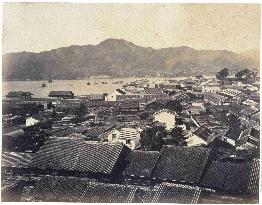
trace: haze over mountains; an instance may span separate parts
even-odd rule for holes
[[[245,68],[254,69],[259,69],[259,49],[248,51],[240,54],[224,50],[198,50],[188,47],[180,47],[156,49],[142,47],[121,39],[108,39],[97,45],[73,46],[60,48],[38,53],[26,52],[12,53],[3,55],[3,75],[5,79],[12,80],[43,80],[48,79],[49,74],[55,79],[77,79],[86,78],[92,75],[108,75],[112,77],[144,76],[167,75],[172,76],[180,75],[189,76],[199,74],[213,74],[225,67],[229,68],[232,73]]]

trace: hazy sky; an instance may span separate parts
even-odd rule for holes
[[[5,3],[3,17],[3,53],[23,51],[39,52],[65,46],[74,45],[78,45],[97,44],[108,38],[118,38],[127,40],[142,46],[157,48],[185,46],[189,46],[198,49],[223,49],[239,52],[255,48],[259,48],[260,42],[260,5],[256,4],[144,4],[92,4],[60,3]]]

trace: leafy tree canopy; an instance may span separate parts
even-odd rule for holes
[[[223,69],[216,74],[217,79],[220,80],[224,80],[228,77],[229,73],[229,69],[227,68],[225,68]]]
[[[228,119],[229,135],[230,138],[237,140],[237,137],[238,139],[240,132],[241,134],[241,122],[237,115],[233,114],[231,114]]]
[[[164,145],[164,141],[163,138],[166,137],[167,134],[164,127],[162,126],[153,126],[155,127],[145,129],[145,130],[141,132],[140,143],[141,141],[141,147],[145,149],[146,150],[156,151],[160,151],[163,145]]]
[[[171,100],[166,103],[166,108],[171,110],[174,111],[179,114],[180,113],[182,112],[183,108],[183,107],[180,101],[176,100]]]
[[[177,146],[186,146],[187,144],[188,143],[184,140],[188,139],[183,135],[183,131],[181,127],[176,126],[176,127],[173,128],[171,132],[171,135],[173,139],[173,143]]]
[[[245,70],[242,70],[235,74],[236,79],[243,81],[253,81],[256,75],[254,72],[248,69],[243,69]]]

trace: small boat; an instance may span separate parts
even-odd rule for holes
[[[42,87],[46,87],[46,84],[44,83],[43,82]]]

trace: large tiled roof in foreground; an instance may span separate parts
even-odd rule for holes
[[[243,192],[254,193],[258,191],[259,167],[259,162],[256,158],[253,162],[243,162],[239,163],[227,162],[213,162],[208,169],[201,183],[202,186],[204,186],[218,189],[223,191],[238,192],[245,193]]]
[[[153,197],[152,203],[171,203],[192,204],[196,204],[198,201],[201,191],[199,188],[186,185],[177,184],[167,183],[163,183],[156,187],[156,189],[157,189],[155,194],[154,195],[154,199]]]
[[[88,180],[90,179],[85,179],[70,177],[44,177],[38,182],[32,190],[30,194],[30,198],[35,201],[51,201],[74,202],[97,203],[128,203],[132,201],[134,197],[137,188],[134,186],[114,184],[107,184]]]
[[[198,183],[200,180],[203,172],[208,160],[210,152],[210,148],[196,147],[164,147],[161,151],[162,154],[157,164],[156,170],[154,172],[154,177],[161,180],[175,181],[180,182],[194,183]]]
[[[260,160],[258,159],[254,159],[252,163],[249,175],[248,185],[247,186],[247,193],[252,193],[250,194],[258,193],[259,191],[259,177],[260,169],[259,171],[260,165]]]
[[[1,158],[1,166],[6,167],[26,168],[32,159],[33,158],[33,154],[29,153],[15,152],[3,152]]]
[[[124,172],[125,175],[141,177],[151,177],[153,169],[154,169],[157,162],[160,156],[160,153],[157,151],[142,151],[137,150],[130,152],[130,153],[127,158],[128,165],[127,166]]]
[[[41,169],[67,170],[88,172],[103,173],[107,174],[111,173],[116,163],[121,152],[125,145],[118,143],[114,144],[106,143],[87,143],[80,139],[58,138],[54,138],[45,142],[45,143],[35,155],[29,166],[34,167]]]

